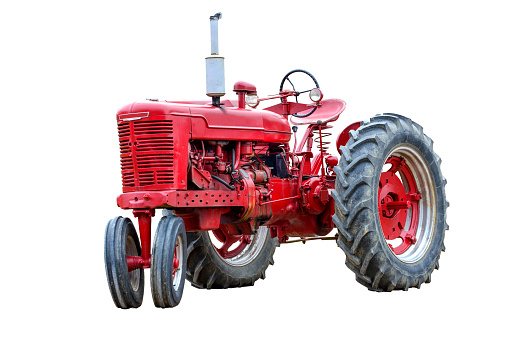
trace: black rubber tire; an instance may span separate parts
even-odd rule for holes
[[[433,141],[423,133],[422,127],[405,117],[393,114],[382,114],[363,122],[358,129],[350,131],[350,138],[346,145],[341,147],[342,156],[338,165],[333,169],[337,175],[335,189],[332,193],[335,203],[335,213],[333,220],[338,230],[339,236],[337,242],[346,254],[346,266],[356,274],[356,280],[371,290],[378,291],[407,290],[412,287],[420,288],[423,282],[429,283],[431,274],[435,268],[439,268],[438,262],[441,252],[445,250],[444,243],[445,232],[448,228],[446,221],[446,211],[448,204],[445,194],[446,181],[440,171],[441,158],[433,151]],[[381,227],[378,209],[378,187],[382,169],[389,154],[398,147],[409,147],[416,150],[426,167],[428,175],[432,180],[433,187],[428,189],[435,199],[435,220],[428,229],[433,229],[431,240],[426,241],[427,245],[416,262],[405,262],[398,259],[388,246]]]
[[[251,286],[260,278],[265,280],[265,272],[268,266],[274,264],[273,254],[278,243],[277,239],[271,239],[269,231],[264,233],[265,237],[262,240],[261,248],[254,259],[242,266],[234,266],[227,263],[217,252],[210,238],[209,232],[187,232],[188,243],[187,278],[195,288],[220,289]]]
[[[126,255],[137,256],[141,255],[141,248],[138,236],[132,222],[129,218],[117,217],[108,222],[106,229],[105,236],[104,254],[107,279],[111,295],[116,306],[123,309],[136,308],[142,304],[144,291],[144,272],[142,268],[129,273],[127,266]],[[127,243],[129,248],[127,250]]]
[[[182,219],[173,215],[169,215],[161,218],[156,231],[153,244],[150,277],[152,298],[155,306],[161,308],[171,308],[176,306],[180,303],[183,293],[185,281],[184,272],[186,272],[187,244],[187,240],[184,223]],[[173,259],[178,237],[181,237],[181,244],[183,251],[180,259],[181,265],[181,278],[175,291],[173,284]]]

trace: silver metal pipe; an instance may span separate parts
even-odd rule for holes
[[[212,97],[214,107],[215,106],[220,107],[220,97],[225,95],[224,57],[219,56],[218,41],[218,20],[223,16],[220,12],[210,17],[211,39],[211,56],[206,58],[206,87],[208,96]]]
[[[211,55],[219,55],[218,34],[218,20],[223,16],[220,12],[210,17],[210,21],[211,41]]]

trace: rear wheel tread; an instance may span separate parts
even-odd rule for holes
[[[348,165],[344,170],[344,173],[346,176],[350,174],[350,172],[354,171],[356,167],[360,164],[364,162],[368,162],[370,165],[374,165],[373,164],[376,159],[370,155],[364,155],[366,156],[359,157],[355,159],[350,163]]]
[[[349,131],[349,134],[350,138],[351,138],[356,141],[357,139],[358,141],[358,133],[357,131],[352,129],[352,130]]]
[[[366,143],[372,143],[376,145],[378,147],[381,142],[381,141],[377,135],[372,135],[374,136],[363,138],[357,141],[350,146],[349,147],[350,150],[354,151],[354,149]],[[349,148],[344,148],[347,149]]]
[[[361,262],[360,258],[351,253],[349,249],[343,241],[339,238],[337,240],[337,244],[341,247],[344,252],[345,252],[347,259],[357,266],[358,266],[362,263]]]
[[[408,291],[410,287],[410,282],[408,278],[406,276],[405,278],[405,284],[403,284],[403,289],[404,291]]]
[[[211,287],[215,281],[217,277],[216,272],[216,270],[215,269],[209,278],[207,282],[206,287],[207,289],[211,289]]]
[[[443,239],[445,230],[449,229],[446,219],[446,209],[447,205],[444,189],[446,182],[439,168],[442,160],[433,152],[433,140],[425,135],[421,126],[402,116],[394,114],[375,115],[370,121],[364,121],[356,133],[350,133],[351,137],[341,152],[349,157],[340,160],[339,165],[334,168],[337,178],[335,189],[336,194],[331,194],[335,201],[336,213],[332,219],[337,228],[339,236],[336,244],[344,250],[347,259],[346,264],[356,275],[359,282],[370,289],[378,291],[406,290],[412,287],[420,287],[423,282],[429,281],[432,271],[439,268],[439,257],[432,248],[425,252],[425,260],[421,259],[421,274],[416,276],[398,260],[388,247],[384,238],[379,236],[380,227],[378,218],[376,195],[372,196],[373,189],[377,189],[376,177],[371,174],[376,173],[382,158],[391,148],[394,140],[404,143],[416,143],[422,147],[421,155],[425,160],[432,178],[433,188],[436,192],[437,201],[445,201],[437,209],[436,216],[440,223],[434,232],[440,250],[445,251]],[[433,261],[429,265],[428,260]]]
[[[370,222],[369,224],[365,224],[358,232],[351,247],[351,252],[355,255],[357,251],[360,244],[360,243],[365,236],[374,231],[371,230],[372,226]]]
[[[188,254],[189,254],[197,248],[196,245],[198,241],[197,237],[196,239],[189,243],[188,248]]]
[[[347,220],[346,221],[346,225],[351,225],[355,220],[361,211],[365,209],[370,209],[370,207],[371,201],[370,203],[371,198],[370,198],[359,201],[353,208],[352,206],[352,211],[348,216]]]
[[[364,281],[365,283],[370,284],[372,283],[372,279],[369,277],[363,274],[361,274],[357,267],[347,260],[346,261],[345,263],[348,268],[355,273],[357,279],[360,279]]]
[[[347,216],[349,213],[349,211],[343,202],[342,199],[339,198],[335,192],[336,191],[332,191],[332,197],[334,200],[338,209],[339,209],[342,215]]]
[[[344,146],[340,146],[340,148],[339,148],[346,161],[346,162],[350,163],[352,161],[351,154],[350,150]]]
[[[338,230],[339,233],[349,242],[353,241],[354,237],[344,228],[344,224],[341,222],[337,216],[338,215],[334,215],[333,217],[332,215],[332,220],[336,226]]]
[[[334,166],[334,171],[340,184],[341,184],[344,189],[347,189],[349,184],[348,183],[344,175],[341,170],[339,170],[337,166],[335,168]]]
[[[365,179],[369,179],[367,178],[361,178],[357,180],[346,190],[346,191],[344,195],[346,201],[349,200],[350,197],[353,192],[357,190],[359,186],[364,185],[371,187],[370,186],[369,182]]]
[[[387,132],[387,126],[386,122],[373,122],[375,123],[369,122],[369,123],[362,126],[357,130],[362,133],[366,133],[370,131],[374,130],[373,133],[377,133],[376,132],[377,129],[381,129],[385,132]],[[351,146],[354,145],[358,146],[358,142],[356,142],[351,145]],[[378,135],[378,138],[380,141],[379,137]],[[376,135],[378,134],[373,134]]]
[[[204,262],[206,258],[206,255],[202,260],[198,262],[198,263],[194,269],[194,274],[193,281],[195,284],[199,280],[199,276],[204,266]]]
[[[384,265],[380,267],[373,280],[372,284],[372,288],[376,290],[377,290],[382,277],[383,277],[387,267],[387,266],[386,262]]]
[[[218,253],[211,241],[210,236],[208,232],[188,232],[187,236],[189,240],[190,248],[188,252],[188,257],[186,277],[194,287],[210,289],[220,289],[249,286],[253,285],[259,278],[264,278],[267,267],[274,264],[273,256],[277,243],[276,239],[271,239],[268,232],[262,234],[266,237],[263,243],[259,246],[263,246],[255,259],[243,266],[234,266],[227,263]]]

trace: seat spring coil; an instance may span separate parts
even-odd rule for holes
[[[332,133],[326,132],[325,133],[322,129],[321,136],[322,141],[320,144],[320,140],[319,135],[314,139],[314,141],[317,145],[317,147],[320,152],[327,153],[327,151],[331,142],[327,141],[325,141],[325,138],[332,135]]]

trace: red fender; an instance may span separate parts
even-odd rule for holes
[[[340,149],[340,146],[345,146],[347,142],[349,139],[349,131],[353,130],[357,130],[360,126],[360,122],[355,122],[346,127],[339,135],[336,142],[337,151],[342,155],[342,153]]]

